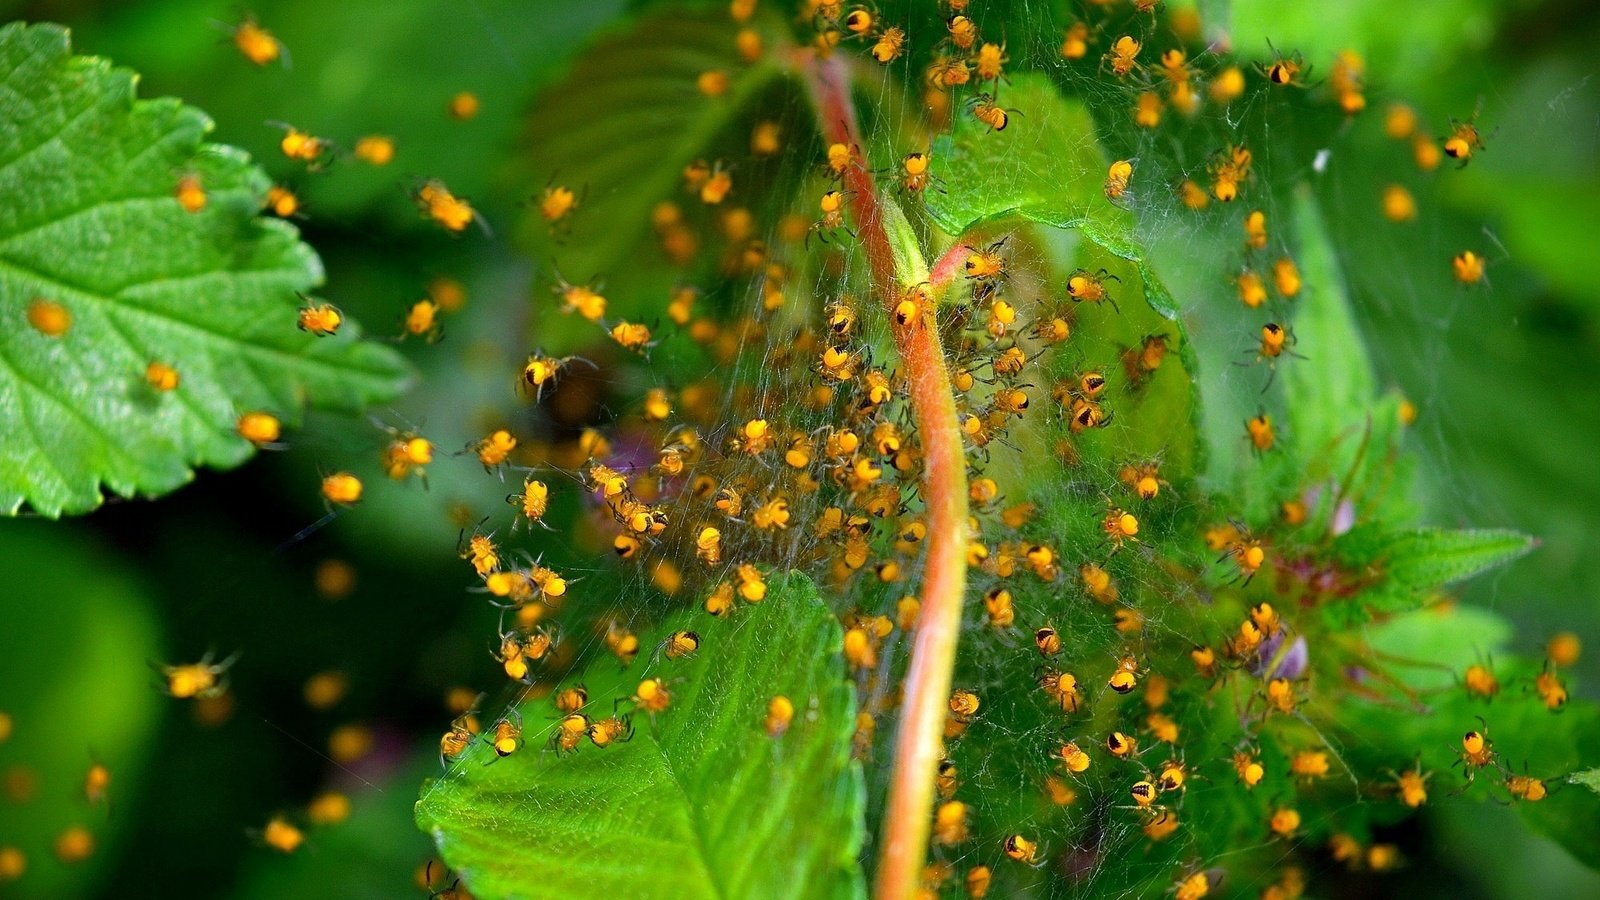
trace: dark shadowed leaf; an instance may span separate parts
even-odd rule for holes
[[[735,52],[735,29],[727,15],[690,13],[675,9],[650,12],[590,47],[564,78],[540,94],[524,146],[525,166],[538,179],[531,187],[542,189],[546,178],[579,192],[580,206],[571,216],[571,233],[554,242],[540,238],[540,250],[552,254],[569,281],[610,276],[649,233],[651,208],[670,195],[698,207],[699,200],[680,192],[684,167],[700,158],[715,164],[711,144],[782,71],[768,55],[752,65],[741,62]],[[721,96],[709,97],[696,87],[699,75],[719,71],[728,77],[728,87]],[[735,171],[730,203],[749,202],[748,171]],[[547,228],[535,203],[528,216],[528,230],[535,235]]]

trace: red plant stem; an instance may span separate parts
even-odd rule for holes
[[[931,267],[929,275],[929,284],[934,291],[938,291],[950,283],[959,272],[967,257],[973,252],[973,248],[963,243],[958,243],[944,252]]]
[[[910,900],[918,890],[929,837],[936,767],[944,754],[943,735],[965,590],[968,505],[964,450],[955,401],[936,322],[936,309],[928,309],[922,326],[895,329],[895,341],[906,373],[909,396],[924,456],[923,491],[929,523],[920,607],[904,687],[902,713],[897,733],[874,892],[877,900]],[[894,253],[884,227],[884,212],[869,169],[857,164],[843,173],[853,214],[878,297],[890,314],[904,289],[923,279],[917,273],[896,273]],[[836,56],[826,60],[812,58],[802,62],[822,128],[830,141],[861,147],[847,69]],[[951,276],[953,252],[941,259],[946,281]]]

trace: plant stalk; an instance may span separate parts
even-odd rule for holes
[[[955,401],[937,325],[937,309],[930,306],[921,325],[895,329],[895,342],[906,372],[908,392],[924,458],[923,489],[929,521],[919,614],[912,642],[879,851],[874,894],[877,900],[910,900],[918,890],[930,832],[936,766],[944,755],[943,736],[965,591],[968,508],[966,463]],[[888,315],[908,287],[930,280],[927,266],[912,240],[892,243],[885,225],[906,238],[910,228],[893,201],[879,193],[865,164],[850,166],[843,175],[859,237],[869,264],[874,290]],[[838,56],[821,60],[810,54],[800,62],[827,140],[858,148],[862,145],[846,67]],[[904,254],[907,243],[916,258],[896,271],[895,246]]]

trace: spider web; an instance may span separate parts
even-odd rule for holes
[[[799,486],[799,471],[779,461],[788,437],[812,435],[820,457],[826,428],[849,424],[867,441],[873,424],[892,423],[914,439],[904,400],[898,395],[869,418],[852,417],[836,402],[809,409],[806,398],[821,384],[815,356],[834,342],[859,356],[858,368],[895,369],[890,328],[877,305],[853,234],[811,226],[815,199],[832,184],[821,172],[822,145],[813,135],[808,152],[788,151],[778,163],[742,162],[764,199],[752,201],[757,231],[751,240],[717,242],[725,212],[697,208],[690,195],[672,198],[708,239],[706,255],[723,257],[677,279],[702,289],[697,309],[723,324],[706,351],[668,325],[647,358],[606,364],[582,380],[620,402],[607,429],[613,450],[595,458],[643,482],[670,430],[640,425],[637,402],[647,387],[670,390],[681,405],[672,420],[697,427],[706,449],[654,499],[673,525],[619,569],[591,561],[620,530],[582,482],[583,458],[526,468],[583,501],[578,528],[515,542],[533,556],[571,561],[561,569],[612,598],[598,618],[640,630],[674,602],[697,603],[744,564],[811,571],[826,585],[839,546],[813,533],[828,506],[851,509],[851,493],[826,482],[814,492]],[[1121,33],[1140,36],[1146,69],[1175,40],[1151,18],[1022,2],[971,11],[986,39],[1003,30],[1011,72],[1047,71],[1091,109],[1110,156],[1137,161],[1130,205],[1156,268],[1169,281],[1197,356],[1204,432],[1214,458],[1195,489],[1226,489],[1250,461],[1238,423],[1264,409],[1282,415],[1283,387],[1263,389],[1265,368],[1245,365],[1264,315],[1293,322],[1293,301],[1276,296],[1258,311],[1241,307],[1233,283],[1246,264],[1269,279],[1273,261],[1296,256],[1293,184],[1312,182],[1331,219],[1370,220],[1378,199],[1371,173],[1347,168],[1378,115],[1348,126],[1312,109],[1306,97],[1324,98],[1325,86],[1272,88],[1253,75],[1241,97],[1224,107],[1203,101],[1191,116],[1167,106],[1156,129],[1131,123],[1141,94],[1167,90],[1155,74],[1116,80],[1091,65]],[[1068,782],[1079,798],[1058,809],[1041,795],[1045,778],[1062,774],[1052,755],[1066,733],[1090,744],[1101,736],[1085,725],[1039,715],[1038,692],[1025,688],[1039,663],[1023,625],[1072,623],[1073,648],[1057,664],[1088,675],[1107,671],[1130,642],[1102,619],[1067,611],[1060,601],[1071,574],[1016,592],[1017,629],[991,628],[980,598],[1003,581],[980,571],[972,578],[956,684],[994,702],[968,738],[952,742],[975,839],[934,853],[952,872],[948,892],[973,865],[990,866],[1001,884],[1053,896],[1117,896],[1162,888],[1186,873],[1248,857],[1234,889],[1262,889],[1286,861],[1328,866],[1296,854],[1294,841],[1264,839],[1219,853],[1184,827],[1153,854],[1140,829],[1151,820],[1126,800],[1125,772]],[[918,48],[858,84],[868,166],[890,177],[900,157],[927,148],[922,72],[930,57]],[[1445,295],[1404,279],[1373,296],[1363,284],[1364,316],[1409,335],[1408,388],[1424,399],[1437,393],[1444,346],[1435,333],[1453,324],[1471,299],[1460,290]],[[1113,471],[1070,472],[1036,464],[1047,440],[1025,432],[972,453],[1009,498],[1100,497]],[[981,237],[1012,240],[1011,298],[1024,322],[1046,310],[1053,287],[1082,250],[1076,238],[1000,222]],[[832,600],[841,616],[896,618],[900,598],[916,595],[921,552],[897,550],[889,523],[871,523],[870,559],[899,563],[899,578],[880,582],[866,566],[833,585]],[[1213,639],[1211,617],[1170,598],[1173,584],[1145,566],[1118,570],[1122,592],[1140,599],[1145,644],[1202,645]],[[893,724],[890,697],[907,648],[899,627],[876,646],[877,666],[855,674],[863,708],[881,710],[876,742],[868,758],[869,796],[882,797]],[[1237,144],[1251,147],[1256,163],[1237,203],[1190,211],[1174,188],[1185,177],[1206,187],[1210,155]],[[1200,780],[1189,789],[1195,798],[1234,791],[1225,751],[1234,739],[1211,736],[1205,750],[1185,740]],[[1447,260],[1445,230],[1426,217],[1411,227],[1417,241],[1380,244],[1396,268],[1416,254]],[[1333,759],[1341,803],[1317,805],[1309,830],[1371,801],[1340,770],[1342,746],[1317,732]],[[702,474],[740,490],[747,512],[729,521],[685,488]],[[1048,868],[1031,874],[1005,858],[996,835],[1030,834],[1048,854]],[[726,447],[747,421],[765,418],[778,433],[777,451],[752,456]],[[1059,36],[1081,17],[1097,22],[1086,66],[1063,62]],[[604,656],[604,628],[568,623],[563,644],[574,661]],[[904,18],[908,48],[934,47],[946,38],[942,20],[921,13]],[[763,264],[729,277],[726,259],[758,240],[787,274],[777,277]],[[767,530],[749,526],[749,508],[778,496],[788,500],[791,526]],[[827,338],[822,315],[839,303],[857,312],[857,333],[847,342]],[[697,563],[691,539],[705,523],[723,528],[722,561]],[[1253,209],[1265,213],[1270,239],[1261,251],[1241,250],[1242,220]],[[762,116],[800,124],[811,114],[797,91]],[[914,519],[921,504],[915,472],[899,479],[884,468]],[[1198,82],[1226,65],[1219,55],[1203,49],[1188,58]],[[1239,707],[1189,697],[1188,716],[1239,714]],[[1060,545],[1067,574],[1105,548]],[[667,592],[650,573],[664,560],[685,576],[681,588]],[[750,120],[718,148],[743,160]],[[1004,502],[984,512],[984,536],[1016,533],[994,523]],[[1202,504],[1179,496],[1166,513],[1177,522]],[[549,689],[520,688],[485,708],[504,707]],[[1442,453],[1444,423],[1414,437]],[[964,116],[971,90],[956,92],[947,115]],[[974,408],[992,401],[993,389],[979,386],[968,401]],[[702,392],[701,412],[682,402],[686,391]],[[1162,747],[1143,769],[1177,755]],[[1213,723],[1220,735],[1237,735],[1238,724]],[[1033,401],[1043,407],[1047,385],[1035,383]],[[1009,127],[1024,130],[1037,124],[1017,115]],[[785,294],[782,306],[767,307],[773,288]],[[1008,87],[1002,82],[993,97],[1003,107]],[[1422,200],[1425,181],[1406,177]]]

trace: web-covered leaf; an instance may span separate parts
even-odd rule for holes
[[[1106,197],[1105,184],[1110,159],[1095,138],[1094,123],[1080,100],[1066,97],[1043,75],[1018,75],[1004,100],[1022,126],[994,132],[970,116],[957,116],[952,134],[939,137],[932,153],[942,190],[929,193],[926,206],[935,223],[953,234],[990,233],[997,221],[1013,217],[1045,226],[1038,241],[1047,270],[1045,303],[1059,309],[1075,325],[1069,346],[1080,358],[1077,371],[1062,364],[1068,354],[1053,354],[1058,375],[1065,379],[1093,368],[1108,376],[1111,386],[1105,407],[1128,418],[1080,435],[1074,460],[1127,461],[1135,457],[1160,458],[1175,473],[1188,477],[1198,470],[1203,453],[1195,426],[1196,407],[1192,353],[1174,301],[1148,263],[1132,231],[1132,215]],[[1070,303],[1061,288],[1075,271],[1100,276],[1110,301]],[[1160,339],[1161,357],[1141,357],[1152,339]]]
[[[1010,213],[1062,226],[1091,218],[1104,220],[1121,217],[1124,212],[1107,204],[1101,189],[1109,161],[1097,142],[1094,121],[1082,101],[1062,96],[1058,88],[1043,74],[1019,75],[1005,92],[1004,107],[1011,109],[1015,126],[996,132],[967,115],[955,117],[952,133],[937,137],[931,150],[935,168],[943,182],[941,191],[930,193],[927,205],[934,222],[950,234],[960,234],[982,220]]]
[[[671,706],[652,717],[636,712],[632,740],[601,749],[586,744],[567,757],[544,750],[554,709],[549,700],[526,701],[518,708],[530,745],[503,760],[480,741],[446,776],[425,789],[416,811],[420,826],[434,834],[444,860],[481,896],[526,896],[575,893],[644,897],[848,897],[864,892],[855,858],[862,836],[863,789],[857,764],[849,759],[855,712],[852,688],[842,679],[841,631],[808,578],[793,575],[773,578],[767,600],[723,621],[681,612],[641,639],[639,663],[624,671],[608,658],[596,660],[583,674],[593,718],[609,716],[617,702],[627,706],[641,678],[660,677],[671,692]],[[696,628],[702,643],[696,656],[675,660],[652,652],[672,630]],[[773,697],[781,695],[793,702],[794,717],[786,732],[770,737],[765,724]]]
[[[1348,291],[1321,213],[1308,186],[1302,185],[1296,190],[1292,210],[1293,232],[1298,242],[1298,267],[1304,287],[1295,304],[1291,329],[1293,358],[1282,362],[1287,432],[1285,446],[1288,468],[1304,484],[1318,480],[1339,481],[1344,496],[1354,496],[1367,513],[1395,516],[1409,511],[1404,504],[1405,481],[1393,479],[1401,424],[1397,396],[1378,397],[1372,360],[1355,320]],[[1325,519],[1333,514],[1334,505],[1324,504]]]
[[[136,76],[101,59],[71,56],[65,29],[15,24],[0,30],[0,89],[6,112],[0,127],[0,377],[0,509],[13,514],[24,504],[45,515],[87,511],[100,503],[102,483],[120,496],[163,494],[188,481],[196,465],[233,466],[254,449],[233,430],[240,413],[260,409],[292,421],[306,402],[348,411],[395,396],[407,379],[405,365],[393,351],[358,339],[348,322],[339,336],[322,340],[296,330],[297,293],[321,282],[321,262],[290,225],[256,217],[268,180],[244,155],[229,147],[201,143],[211,124],[203,113],[171,99],[135,101]],[[189,213],[175,194],[183,178],[197,179],[205,195],[204,207]],[[172,390],[157,390],[145,377],[152,362],[172,367],[181,379]],[[55,310],[55,321],[40,329],[32,318],[39,309]]]
[[[1400,678],[1413,690],[1407,701],[1380,703],[1351,700],[1345,707],[1363,739],[1346,744],[1347,761],[1359,767],[1412,763],[1431,773],[1430,796],[1441,803],[1460,794],[1471,800],[1514,803],[1525,820],[1590,867],[1600,867],[1600,800],[1567,782],[1583,783],[1584,767],[1600,756],[1600,708],[1585,700],[1569,700],[1551,708],[1534,688],[1536,678],[1549,671],[1548,664],[1495,653],[1509,632],[1503,620],[1489,612],[1443,607],[1403,615],[1368,633],[1372,647],[1387,654],[1383,678]],[[1459,685],[1459,673],[1474,664],[1490,669],[1499,681],[1498,697],[1473,696]],[[1494,753],[1491,767],[1476,767],[1461,760],[1462,735],[1474,729],[1487,735]],[[1512,793],[1516,778],[1538,778],[1548,793],[1530,798]],[[1399,817],[1399,809],[1389,808],[1373,818],[1390,821]]]
[[[1132,214],[1107,197],[1105,183],[1112,158],[1100,147],[1088,112],[1043,77],[1019,75],[1003,95],[1014,125],[994,133],[964,114],[932,150],[944,193],[931,192],[927,202],[934,221],[978,249],[1004,237],[1015,273],[999,292],[1009,300],[1038,292],[1033,320],[1066,319],[1072,332],[1061,345],[1040,351],[1033,401],[1045,411],[1014,439],[1020,453],[994,447],[985,472],[1002,481],[1008,500],[1030,500],[1038,512],[1017,546],[1001,540],[971,574],[972,594],[989,599],[1001,592],[1014,601],[1016,623],[1000,627],[981,611],[972,616],[954,682],[992,704],[949,751],[962,785],[957,797],[985,799],[973,813],[982,848],[993,847],[1020,825],[1082,861],[1081,895],[1108,896],[1132,889],[1159,891],[1177,859],[1220,849],[1238,822],[1260,821],[1259,803],[1217,792],[1211,804],[1192,799],[1181,820],[1195,823],[1184,838],[1130,852],[1141,836],[1120,811],[1127,789],[1111,766],[1062,780],[1058,754],[1064,742],[1077,739],[1091,753],[1137,704],[1100,688],[1122,649],[1136,642],[1153,666],[1165,665],[1163,645],[1192,647],[1201,632],[1183,600],[1196,597],[1188,578],[1172,576],[1198,528],[1207,500],[1195,476],[1204,467],[1192,353],[1175,303],[1134,236]],[[1084,686],[1082,702],[1069,712],[1038,687],[1042,668],[1074,674]],[[1138,538],[1117,549],[1103,524],[1114,508],[1138,518]],[[1024,636],[1047,624],[1062,636],[1061,651],[1045,660]],[[1008,891],[1041,881],[1036,874],[1000,863],[995,877]],[[1079,275],[1103,286],[1106,298],[1072,302],[1065,289]],[[1141,499],[1128,472],[1151,471],[1155,494]],[[1042,570],[1018,557],[1028,547],[1055,555]],[[1238,730],[1224,709],[1207,741]],[[1083,385],[1095,374],[1107,383],[1091,394]],[[1092,402],[1094,419],[1075,419]],[[1198,705],[1184,704],[1186,714],[1205,715]],[[1091,568],[1108,580],[1090,581]]]

